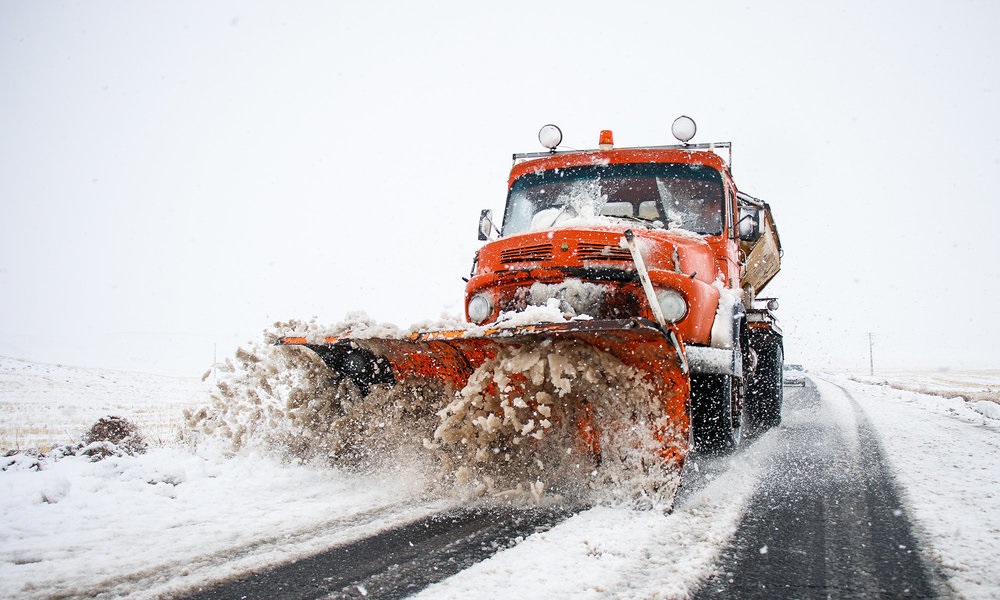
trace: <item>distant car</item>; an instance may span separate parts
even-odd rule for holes
[[[786,364],[784,367],[784,376],[783,380],[785,385],[798,385],[805,386],[806,382],[806,372],[802,365],[796,364]]]

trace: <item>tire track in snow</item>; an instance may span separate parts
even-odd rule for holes
[[[821,395],[813,385],[787,397],[783,448],[774,454],[760,489],[755,495],[734,538],[724,554],[721,570],[701,587],[695,598],[719,597],[762,598],[785,597],[807,598],[936,597],[946,593],[943,583],[926,566],[873,429],[860,407],[843,388]]]

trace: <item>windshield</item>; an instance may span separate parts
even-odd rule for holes
[[[643,220],[653,225],[692,231],[700,234],[717,235],[722,233],[724,199],[722,177],[716,169],[704,165],[647,163],[643,164],[591,165],[549,170],[526,174],[515,181],[509,194],[502,234],[506,235],[596,221],[614,222],[613,218]]]

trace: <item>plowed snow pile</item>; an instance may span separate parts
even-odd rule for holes
[[[266,333],[263,342],[238,351],[234,361],[229,361],[209,406],[186,413],[192,442],[204,435],[225,440],[235,451],[248,446],[261,446],[301,461],[325,460],[342,468],[373,470],[403,463],[421,466],[444,490],[465,495],[530,498],[536,501],[561,496],[587,501],[637,504],[642,506],[669,505],[679,484],[679,474],[659,459],[657,434],[670,431],[640,373],[611,356],[577,342],[546,343],[537,348],[506,351],[480,365],[461,391],[434,384],[374,386],[365,397],[349,379],[341,379],[309,350],[272,345],[279,336],[292,335],[313,339],[327,335],[313,323],[280,323]]]
[[[486,362],[475,372],[463,390],[439,413],[443,421],[434,434],[433,448],[451,450],[440,454],[446,472],[461,482],[468,481],[484,492],[503,493],[503,488],[526,489],[537,498],[548,485],[557,493],[609,500],[627,500],[649,505],[671,500],[679,482],[677,474],[658,458],[655,433],[671,426],[659,415],[655,400],[641,380],[641,374],[607,354],[576,342],[558,342],[531,349],[510,350]]]

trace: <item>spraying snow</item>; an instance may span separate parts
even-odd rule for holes
[[[443,421],[427,445],[437,451],[447,474],[483,493],[516,494],[527,492],[537,500],[545,489],[594,501],[628,502],[646,506],[669,504],[679,483],[679,474],[659,457],[657,434],[672,427],[657,409],[657,401],[637,372],[609,355],[577,342],[547,342],[532,349],[511,348],[479,367],[452,403],[439,413]]]
[[[539,501],[546,492],[591,501],[629,502],[647,506],[668,506],[679,483],[678,473],[657,454],[672,425],[662,415],[640,372],[581,342],[544,343],[535,349],[507,348],[475,370],[463,389],[428,381],[373,385],[365,396],[349,378],[341,378],[309,350],[272,345],[274,340],[289,333],[310,338],[328,335],[313,323],[279,323],[264,335],[264,341],[238,350],[235,359],[228,361],[209,406],[184,412],[189,429],[185,439],[196,444],[204,436],[224,440],[234,453],[246,447],[261,447],[297,461],[323,460],[342,468],[365,470],[384,468],[403,461],[426,468],[428,476],[458,494]],[[512,321],[555,317],[559,301],[550,297],[544,307],[535,307]],[[402,329],[365,323],[339,325],[340,331],[391,331],[400,336]]]
[[[433,429],[439,406],[425,400],[441,397],[443,390],[408,386],[376,387],[365,398],[353,382],[334,373],[314,354],[301,348],[274,346],[274,340],[293,331],[314,337],[318,328],[315,323],[279,323],[265,333],[263,341],[238,350],[234,361],[228,360],[210,404],[197,410],[187,410],[188,440],[197,443],[200,436],[209,436],[226,441],[234,452],[246,446],[261,447],[297,461],[326,460],[341,467],[364,470],[386,467],[399,462],[404,454],[411,461],[424,455],[419,443],[426,431]],[[369,332],[378,329],[362,322]]]

